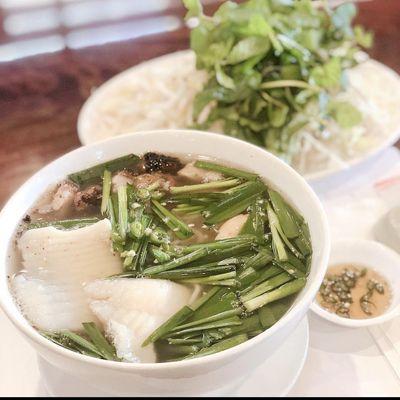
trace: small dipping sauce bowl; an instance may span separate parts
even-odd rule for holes
[[[342,239],[332,243],[331,251],[328,268],[338,265],[353,265],[356,267],[366,267],[376,272],[384,278],[390,287],[391,293],[391,300],[388,308],[381,315],[369,318],[361,319],[353,319],[340,316],[333,312],[328,311],[319,304],[316,297],[311,306],[311,310],[321,317],[333,323],[347,327],[355,328],[364,327],[380,324],[388,321],[400,315],[400,254],[380,243],[372,240],[358,239]]]

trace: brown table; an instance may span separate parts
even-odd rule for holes
[[[0,208],[18,186],[43,165],[80,145],[76,132],[76,120],[80,108],[90,94],[91,90],[119,72],[142,61],[188,47],[188,30],[183,26],[176,30],[155,35],[76,50],[67,49],[55,53],[39,55],[0,64]],[[386,64],[400,73],[400,0],[374,0],[360,3],[357,21],[375,32],[375,45],[371,52],[372,57]],[[178,0],[172,0],[168,9],[131,18],[122,22],[135,24],[148,18],[163,16],[176,16],[182,18],[184,11]],[[212,11],[215,7],[212,1],[208,1],[207,11]],[[0,45],[2,39],[0,28]]]

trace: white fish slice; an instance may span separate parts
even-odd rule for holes
[[[93,314],[86,304],[86,299],[81,288],[74,285],[64,284],[54,284],[38,279],[28,277],[24,274],[20,274],[13,279],[13,286],[16,297],[24,314],[33,325],[42,330],[51,331],[55,331],[67,329],[72,330],[82,330],[82,322],[95,320]]]
[[[82,329],[81,322],[97,321],[87,304],[87,300],[82,284],[118,273],[122,271],[122,264],[119,256],[113,254],[111,246],[111,225],[109,220],[105,219],[92,225],[83,228],[67,231],[49,227],[27,230],[18,241],[18,247],[21,253],[25,270],[14,278],[12,284],[18,302],[24,314],[36,328],[43,330],[54,331],[67,329],[72,330],[78,330]]]
[[[231,238],[238,236],[242,228],[246,222],[248,217],[248,214],[240,214],[234,217],[233,217],[222,224],[218,231],[218,233],[215,239],[216,240],[220,240],[224,239]]]
[[[194,161],[185,165],[182,169],[178,171],[178,175],[182,177],[187,178],[193,181],[198,183],[202,183],[211,182],[223,179],[223,175],[218,172],[205,170],[194,166]]]
[[[102,323],[108,335],[112,339],[117,351],[117,355],[126,361],[137,362],[156,362],[156,356],[153,345],[141,347],[144,340],[159,326],[182,307],[193,300],[193,289],[167,280],[149,279],[135,279],[118,278],[107,280],[99,280],[85,285],[85,290],[90,299],[90,306],[92,310]]]

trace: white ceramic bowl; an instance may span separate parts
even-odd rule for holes
[[[372,240],[360,239],[343,239],[333,242],[329,261],[329,265],[348,264],[354,264],[369,267],[373,269],[385,278],[391,287],[392,291],[392,298],[391,305],[385,313],[377,317],[365,319],[348,319],[327,311],[320,306],[316,300],[312,303],[311,309],[320,316],[329,321],[343,326],[356,328],[370,326],[383,323],[392,319],[400,315],[400,277],[400,256],[397,252],[378,242]]]
[[[74,150],[43,168],[24,184],[7,203],[0,215],[0,225],[2,229],[2,239],[0,243],[0,258],[2,266],[0,278],[0,304],[10,319],[43,358],[56,367],[75,375],[111,395],[198,395],[235,385],[273,353],[304,317],[325,275],[330,246],[329,232],[326,216],[317,197],[302,177],[276,157],[261,149],[245,142],[225,136],[195,131],[174,131],[142,132],[118,137]],[[197,359],[159,364],[134,364],[106,361],[88,357],[66,350],[45,339],[30,325],[17,308],[9,291],[6,275],[14,272],[7,268],[7,252],[18,222],[48,185],[64,178],[67,174],[131,152],[141,154],[147,151],[167,153],[203,155],[258,173],[295,205],[308,222],[313,246],[313,257],[309,278],[306,286],[298,296],[290,311],[275,325],[263,333],[240,345],[220,353]],[[265,377],[265,383],[274,378],[271,370],[271,375]]]

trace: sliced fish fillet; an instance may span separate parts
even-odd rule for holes
[[[135,279],[118,278],[106,280],[99,280],[85,285],[85,290],[89,298],[91,309],[101,322],[108,335],[112,339],[117,351],[118,356],[126,361],[137,362],[156,362],[156,356],[153,345],[141,346],[144,340],[158,327],[182,307],[190,303],[193,299],[193,289],[167,280],[149,279]]]
[[[105,219],[92,225],[83,228],[67,231],[49,227],[27,230],[18,241],[18,247],[22,255],[24,271],[13,278],[12,284],[17,300],[25,316],[36,327],[42,330],[55,331],[67,329],[72,330],[81,330],[81,322],[97,321],[89,307],[83,287],[85,283],[112,275],[122,271],[122,265],[120,257],[112,253],[111,240],[111,225],[109,220]]]
[[[178,171],[178,175],[182,177],[187,178],[193,181],[198,183],[202,183],[211,182],[223,179],[223,175],[219,173],[214,171],[210,171],[196,167],[194,165],[194,161],[185,165],[182,169]]]
[[[240,232],[247,220],[248,216],[248,214],[240,214],[234,217],[233,217],[222,224],[218,231],[218,233],[215,239],[220,240],[224,239],[231,238],[238,236]]]

